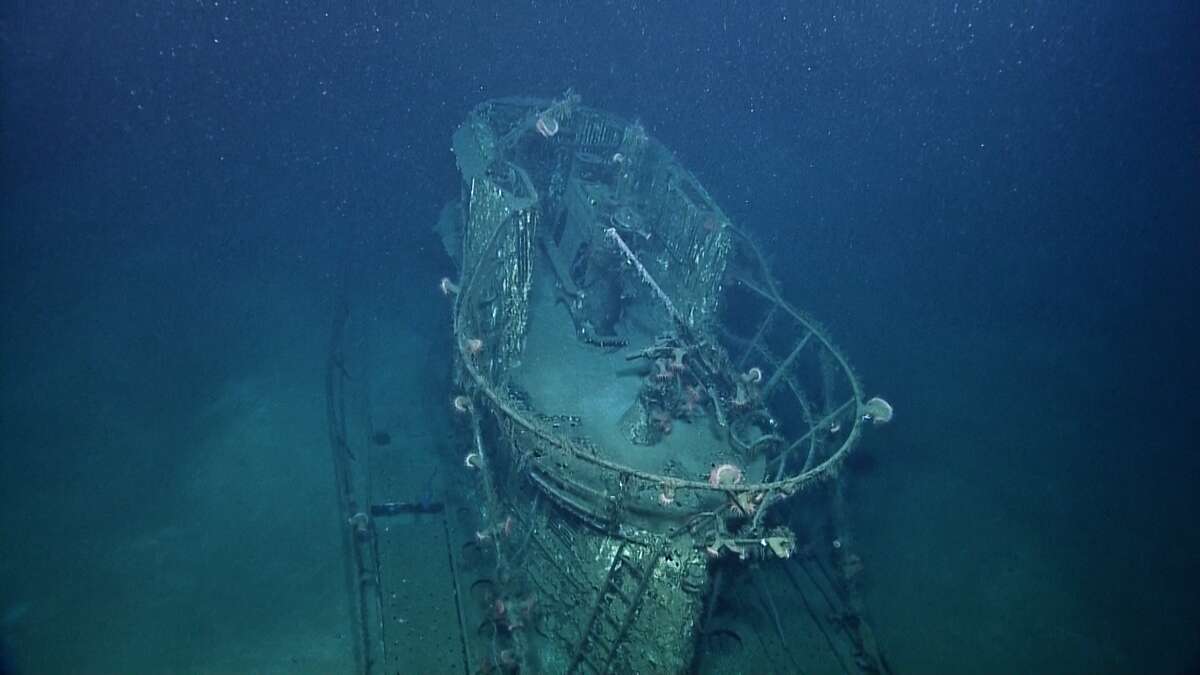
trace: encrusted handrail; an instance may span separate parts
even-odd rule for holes
[[[819,326],[805,317],[773,292],[747,280],[740,280],[743,284],[786,313],[812,333],[839,363],[853,391],[853,396],[825,419],[835,419],[853,405],[856,409],[851,429],[842,444],[822,462],[808,470],[787,478],[763,482],[715,486],[706,481],[686,479],[641,470],[600,457],[578,446],[570,439],[547,430],[530,419],[509,402],[487,379],[476,365],[464,336],[466,298],[471,296],[480,271],[487,256],[478,256],[474,268],[467,274],[455,306],[454,321],[455,347],[465,370],[480,392],[497,410],[514,423],[548,444],[569,454],[576,459],[601,468],[654,483],[668,484],[677,490],[691,490],[723,494],[731,492],[737,494],[777,491],[790,495],[832,475],[860,438],[862,431],[863,415],[857,414],[864,404],[861,386],[845,358],[831,343]],[[504,227],[511,222],[511,218],[500,222],[490,235],[484,249],[491,249]],[[797,441],[802,441],[823,425],[819,423]],[[766,264],[758,257],[759,264]]]

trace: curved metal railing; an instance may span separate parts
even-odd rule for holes
[[[805,331],[790,357],[778,360],[760,340],[751,339],[750,352],[759,354],[770,366],[765,375],[768,393],[781,381],[792,391],[800,408],[808,411],[807,430],[790,441],[784,449],[779,472],[769,480],[714,486],[705,481],[686,479],[639,469],[606,458],[563,434],[540,423],[488,377],[480,367],[478,350],[472,350],[467,336],[471,334],[467,309],[476,297],[480,274],[490,255],[476,255],[471,269],[466,270],[454,310],[454,337],[459,360],[479,396],[498,415],[550,446],[580,461],[627,478],[636,478],[651,484],[669,486],[675,490],[690,490],[725,494],[765,493],[789,496],[832,475],[860,439],[864,420],[862,387],[848,362],[820,326],[783,300],[770,278],[769,271],[757,247],[749,245],[757,268],[754,275],[739,277],[735,281],[761,298],[769,307],[766,322],[781,314]],[[808,404],[791,375],[799,352],[814,341],[835,360],[852,392],[850,398],[818,418],[813,416]],[[819,461],[815,460],[817,435],[834,428],[849,417],[850,426],[837,448]],[[809,448],[805,468],[792,475],[782,475],[787,456],[806,443]],[[513,221],[511,217],[501,221],[489,236],[483,250],[495,255],[494,245],[503,229]],[[744,234],[737,232],[744,242],[751,244]]]

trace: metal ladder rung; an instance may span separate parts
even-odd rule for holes
[[[604,669],[596,665],[591,659],[589,655],[586,653],[581,657],[580,663],[588,666],[591,670],[599,675],[601,675],[606,672]]]
[[[632,604],[632,599],[626,594],[624,590],[617,586],[614,582],[610,582],[609,587],[612,592],[623,600],[627,606]]]
[[[615,554],[605,579],[599,587],[590,617],[576,645],[570,664],[567,669],[568,673],[576,672],[579,665],[588,661],[588,645],[599,647],[603,653],[608,653],[614,651],[615,645],[602,644],[599,634],[596,630],[600,615],[608,613],[605,599],[609,596],[611,591],[620,591],[615,582],[620,567],[625,566],[627,558],[623,555],[627,542],[622,542]],[[602,669],[596,669],[594,663],[588,663],[597,673],[604,673]],[[622,631],[618,627],[618,635]]]
[[[636,562],[622,556],[621,561],[621,566],[627,570],[634,578],[640,581],[644,577],[642,570],[638,568]]]

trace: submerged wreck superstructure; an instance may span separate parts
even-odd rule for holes
[[[499,654],[494,665],[529,672],[676,672],[691,664],[714,561],[787,559],[796,551],[794,532],[768,515],[783,501],[835,475],[867,424],[884,422],[892,413],[883,399],[866,400],[854,372],[820,327],[782,299],[758,250],[729,220],[697,180],[639,125],[584,106],[570,92],[561,100],[501,99],[479,105],[454,135],[454,150],[463,180],[463,197],[446,208],[438,227],[462,274],[442,288],[454,296],[453,330],[460,412],[469,417],[473,447],[463,463],[479,472],[484,498],[479,538],[496,558],[494,608]]]
[[[558,100],[511,98],[488,101],[475,108],[454,135],[453,148],[462,179],[462,196],[446,206],[436,227],[459,271],[441,285],[453,304],[454,390],[450,396],[464,447],[457,468],[477,490],[476,507],[459,512],[475,532],[458,543],[447,529],[467,672],[652,673],[703,670],[700,661],[711,641],[743,642],[735,630],[717,627],[716,607],[736,568],[766,571],[783,561],[801,602],[821,595],[828,607],[808,610],[829,660],[846,672],[886,672],[852,584],[862,561],[848,551],[839,468],[867,428],[891,419],[891,407],[880,398],[866,398],[856,375],[822,328],[783,299],[757,246],[729,220],[697,179],[639,124],[587,107],[571,91]],[[385,597],[390,593],[373,523],[359,519],[355,541],[361,590],[372,584]],[[773,618],[776,651],[805,642],[797,632],[785,637],[771,591],[757,583],[765,615]],[[364,600],[360,612],[367,625],[392,611]]]

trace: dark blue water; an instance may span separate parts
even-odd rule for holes
[[[776,272],[792,298],[828,325],[868,385],[897,406],[896,422],[869,441],[870,469],[857,478],[854,508],[875,629],[896,672],[1175,672],[1199,666],[1200,546],[1196,399],[1200,239],[1200,13],[1193,2],[1060,2],[1027,7],[942,1],[915,5],[729,3],[720,7],[619,3],[536,3],[504,9],[428,2],[340,7],[236,3],[10,4],[0,11],[0,378],[0,629],[8,661],[21,672],[341,671],[348,663],[319,376],[337,284],[347,278],[384,321],[402,322],[419,346],[445,339],[448,319],[434,287],[452,269],[430,227],[459,188],[449,137],[470,107],[492,96],[557,95],[574,86],[587,104],[639,119],[693,170],[736,222],[770,245]],[[396,373],[412,392],[445,391],[436,366]]]

